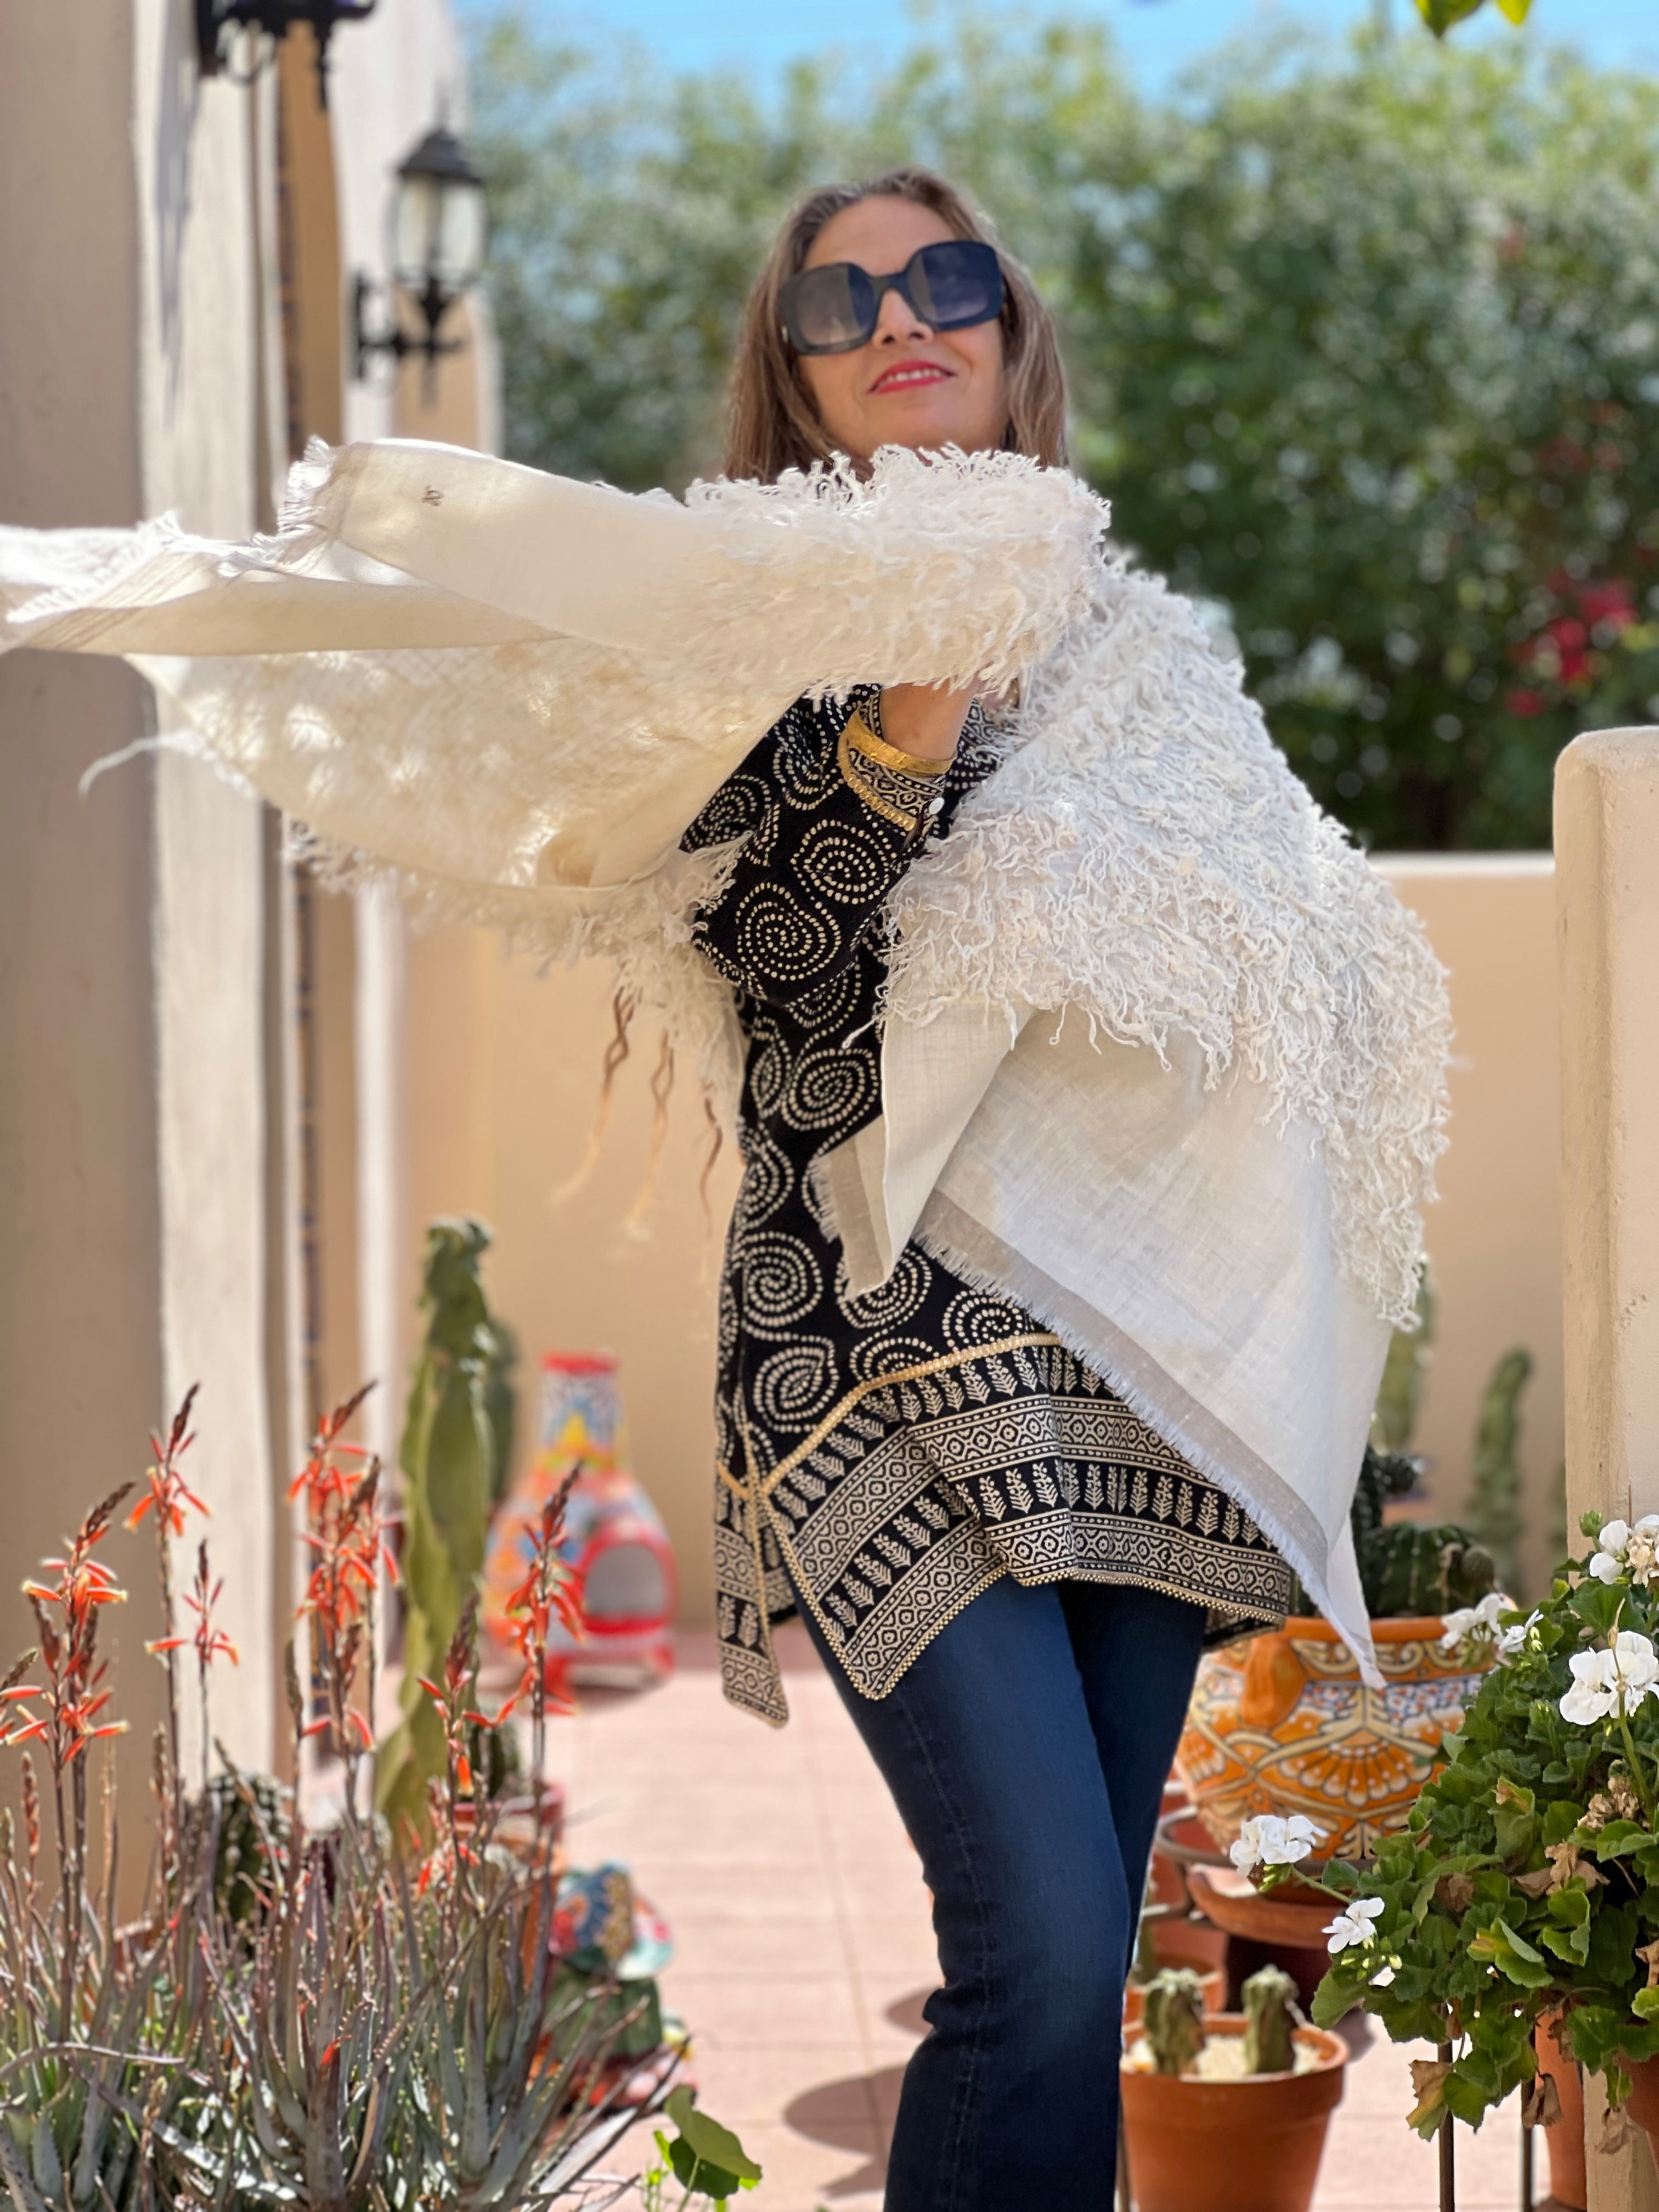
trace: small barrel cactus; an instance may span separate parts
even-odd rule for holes
[[[1168,1969],[1158,1974],[1147,1986],[1143,2014],[1146,2039],[1152,2054],[1155,2072],[1176,2075],[1191,2070],[1205,2043],[1203,1994],[1200,1978],[1190,1969]]]
[[[1491,1554],[1473,1539],[1468,1529],[1452,1524],[1389,1523],[1385,1518],[1389,1500],[1411,1491],[1419,1475],[1418,1462],[1401,1454],[1381,1452],[1366,1446],[1351,1514],[1351,1525],[1366,1610],[1372,1619],[1436,1615],[1474,1604],[1496,1585],[1496,1570]],[[1316,1611],[1311,1598],[1298,1586],[1293,1609],[1304,1612]]]
[[[1243,1984],[1242,1998],[1246,2021],[1243,2040],[1244,2071],[1250,2074],[1290,2073],[1294,2066],[1294,2030],[1303,2019],[1296,2003],[1296,1985],[1289,1975],[1270,1964],[1252,1975]]]

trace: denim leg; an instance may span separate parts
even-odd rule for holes
[[[1109,1798],[1124,1878],[1139,1914],[1164,1783],[1169,1776],[1195,1676],[1206,1616],[1205,1608],[1138,1587],[1066,1582],[1059,1588]]]
[[[1129,1880],[1116,1826],[1121,1807],[1132,1865],[1143,1869],[1170,1751],[1169,1710],[1177,1729],[1202,1632],[1201,1609],[1167,1598],[1136,1609],[1133,1631],[1118,1636],[1087,1607],[1080,1616],[1086,1683],[1066,1601],[1079,1586],[1024,1587],[1006,1577],[980,1595],[929,1646],[884,1700],[862,1698],[827,1651],[832,1678],[892,1793],[932,1888],[944,1984],[925,2008],[931,2029],[906,2071],[889,2166],[885,2212],[1110,2212],[1114,2187],[1121,1990],[1139,1907],[1140,1876]],[[1125,1771],[1109,1782],[1095,1717],[1113,1705],[1110,1755]],[[1109,1589],[1089,1593],[1103,1601],[1146,1595]],[[1143,1747],[1136,1721],[1152,1719]]]

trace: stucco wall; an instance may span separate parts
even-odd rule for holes
[[[1521,1462],[1526,1530],[1521,1552],[1531,1592],[1540,1588],[1555,1558],[1550,1533],[1559,1506],[1563,1441],[1559,1064],[1554,939],[1554,869],[1548,854],[1382,858],[1378,866],[1407,904],[1421,915],[1449,976],[1455,1035],[1449,1148],[1439,1174],[1441,1200],[1427,1215],[1426,1238],[1439,1314],[1415,1446],[1431,1459],[1428,1487],[1437,1510],[1455,1517],[1466,1504],[1474,1433],[1481,1396],[1496,1361],[1517,1345],[1533,1353],[1536,1369],[1522,1402]]]
[[[541,975],[485,933],[450,929],[415,933],[410,943],[409,1111],[410,1190],[416,1224],[442,1213],[480,1213],[496,1234],[486,1277],[491,1300],[517,1332],[523,1353],[519,1456],[532,1452],[537,1363],[546,1350],[608,1348],[618,1354],[635,1465],[665,1517],[680,1564],[683,1620],[705,1626],[713,1620],[710,1508],[714,1442],[711,1409],[716,1282],[721,1239],[736,1188],[737,1164],[728,1146],[709,1180],[707,1212],[697,1193],[711,1135],[693,1085],[683,1079],[672,1097],[654,1200],[637,1227],[628,1226],[648,1172],[653,1114],[648,1090],[659,1041],[643,1024],[617,1079],[605,1139],[591,1171],[573,1192],[596,1120],[603,1053],[611,1030],[610,979],[593,963]]]
[[[273,1610],[276,1509],[266,1352],[265,1190],[267,1143],[263,1004],[267,944],[262,806],[197,762],[163,753],[155,763],[152,941],[156,1050],[164,1411],[201,1382],[191,1480],[212,1513],[208,1538],[242,1662],[214,1680],[211,1726],[241,1761],[270,1764],[277,1705],[276,1627]],[[267,501],[259,469],[271,446],[261,349],[268,337],[259,198],[270,185],[259,157],[269,132],[270,81],[249,88],[198,76],[192,21],[170,0],[141,0],[136,8],[133,152],[140,259],[138,349],[143,513],[177,512],[186,526],[209,535],[243,538],[261,524]],[[178,1578],[191,1574],[199,1528],[185,1539]]]
[[[81,772],[144,730],[145,688],[122,666],[13,653],[0,665],[0,1653],[37,1641],[18,1584],[31,1563],[52,1551],[83,1509],[136,1472],[161,1399],[156,1084],[149,924],[154,775],[147,763],[77,797]],[[0,515],[27,525],[121,525],[137,519],[142,498],[137,343],[139,279],[131,132],[134,45],[129,9],[109,0],[68,9],[7,8],[0,91]],[[159,1712],[159,1677],[141,1649],[157,1627],[141,1583],[138,1600],[108,1624],[109,1640],[124,1656],[122,1706],[145,1735]],[[42,180],[62,179],[48,206]]]

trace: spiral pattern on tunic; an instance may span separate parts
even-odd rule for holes
[[[884,896],[891,872],[888,857],[876,840],[866,833],[839,823],[824,823],[815,825],[801,842],[796,863],[805,881],[823,897],[841,904],[868,903]]]
[[[841,1311],[855,1327],[875,1329],[891,1328],[911,1318],[926,1299],[933,1280],[933,1267],[913,1244],[902,1250],[888,1280],[869,1291],[854,1297],[847,1292],[845,1264],[838,1269],[836,1295]]]
[[[738,956],[745,963],[781,984],[799,981],[810,976],[838,951],[841,934],[833,921],[817,908],[793,899],[775,885],[762,884],[745,893],[736,918],[735,935]]]
[[[787,1333],[810,1312],[823,1294],[823,1276],[817,1259],[802,1239],[780,1232],[761,1231],[749,1237],[741,1252],[741,1310],[744,1324],[754,1334],[765,1338]]]
[[[876,1103],[878,1079],[872,1056],[832,1048],[805,1051],[794,1061],[781,1104],[782,1117],[789,1126],[804,1132],[836,1129],[843,1134],[851,1133],[857,1120]]]
[[[1030,1332],[1032,1322],[1029,1314],[993,1295],[970,1289],[963,1291],[951,1299],[945,1310],[942,1324],[945,1344],[953,1350],[970,1348]]]
[[[860,1382],[867,1382],[925,1365],[938,1359],[937,1347],[922,1338],[890,1334],[860,1341],[853,1348],[850,1363],[852,1371]]]
[[[802,1431],[828,1409],[836,1393],[838,1373],[835,1346],[823,1338],[802,1337],[763,1359],[756,1371],[752,1385],[753,1401],[762,1419],[772,1427],[787,1431]]]
[[[733,1216],[734,1233],[739,1236],[760,1225],[787,1200],[794,1189],[794,1171],[781,1149],[762,1132],[755,1131],[745,1139],[744,1149],[744,1165]]]

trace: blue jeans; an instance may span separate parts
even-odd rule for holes
[[[906,2069],[889,2164],[884,2212],[1110,2212],[1114,2199],[1121,2002],[1159,1804],[1195,1673],[1206,1616],[1202,1607],[1136,1588],[1070,1582],[1025,1588],[1006,1576],[982,1593],[935,1638],[884,1700],[870,1700],[854,1689],[805,1605],[801,1614],[919,1851],[933,1905],[943,1983],[924,2008],[931,2029]]]

